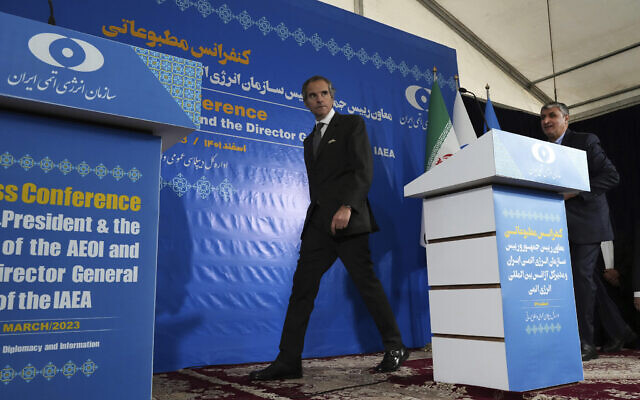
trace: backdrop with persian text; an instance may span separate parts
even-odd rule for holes
[[[299,248],[299,238],[308,202],[307,180],[303,160],[302,142],[313,126],[313,118],[301,100],[301,83],[316,73],[330,78],[337,89],[334,107],[340,113],[362,115],[366,123],[374,156],[374,179],[369,200],[382,231],[371,236],[371,247],[376,271],[390,300],[407,346],[416,348],[430,341],[425,254],[419,243],[420,201],[403,198],[403,186],[423,172],[428,99],[435,68],[447,107],[451,110],[455,93],[456,51],[317,1],[282,0],[188,1],[156,0],[138,1],[115,0],[108,2],[54,1],[55,20],[58,25],[204,63],[201,129],[163,153],[162,166],[154,369],[160,372],[190,366],[272,360],[276,355]],[[381,351],[382,345],[374,323],[339,260],[323,279],[307,334],[303,357]],[[46,22],[50,12],[47,1],[37,6],[32,2],[2,3],[0,10]]]

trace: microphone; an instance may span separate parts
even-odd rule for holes
[[[466,88],[461,87],[457,90],[462,94],[468,93],[472,95],[479,110],[481,115],[484,122],[484,126],[489,126],[487,122],[479,102],[475,94],[472,92],[466,89]]]
[[[52,0],[48,0],[49,7],[50,11],[50,14],[48,20],[48,24],[52,25],[56,25],[53,8]]]

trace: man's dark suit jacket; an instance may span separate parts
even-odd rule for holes
[[[609,215],[609,209],[605,193],[619,183],[619,175],[615,167],[607,157],[601,146],[598,138],[595,134],[577,132],[567,129],[561,144],[570,147],[586,151],[590,186],[590,192],[583,192],[565,202],[569,235],[569,241],[580,244],[595,243],[613,239],[614,235]]]
[[[332,217],[342,205],[350,205],[352,213],[347,228],[336,231],[336,237],[346,236],[377,231],[378,227],[371,211],[367,197],[373,175],[373,165],[372,152],[363,119],[359,116],[340,114],[336,112],[327,127],[315,158],[313,154],[313,133],[304,140],[304,156],[308,177],[310,200],[302,234],[313,217],[313,221],[319,221],[322,230],[330,234]]]

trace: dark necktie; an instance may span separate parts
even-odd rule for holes
[[[313,134],[314,135],[312,144],[313,146],[313,152],[314,158],[316,157],[317,153],[322,137],[322,131],[321,133],[322,128],[325,124],[321,122],[320,122],[318,123],[317,123],[315,128]]]

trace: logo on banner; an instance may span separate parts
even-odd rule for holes
[[[407,87],[405,91],[405,96],[410,105],[415,108],[422,111],[426,111],[428,107],[428,100],[431,92],[430,89],[425,88],[417,85],[412,85]]]
[[[556,157],[554,150],[548,144],[544,143],[535,143],[531,149],[532,154],[536,160],[542,163],[549,164],[553,163],[555,161]]]
[[[101,68],[104,63],[104,57],[100,51],[93,45],[83,40],[67,37],[53,33],[40,33],[30,38],[28,45],[29,49],[34,56],[43,62],[56,67],[65,68],[80,72],[92,72]]]

